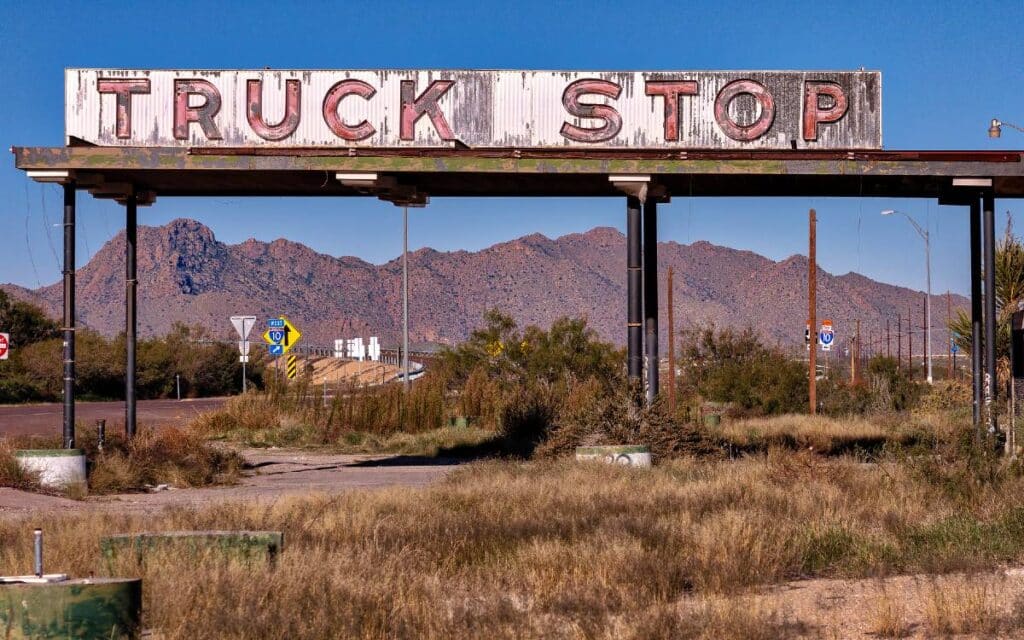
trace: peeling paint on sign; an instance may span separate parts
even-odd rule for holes
[[[227,71],[71,69],[66,71],[66,132],[68,137],[103,146],[162,147],[326,147],[419,148],[463,146],[474,148],[823,149],[881,149],[881,74],[876,71],[704,71],[644,72],[412,70]]]

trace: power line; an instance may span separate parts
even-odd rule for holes
[[[43,184],[40,184],[41,203],[42,209],[42,214],[44,225],[44,229],[50,250],[53,257],[55,266],[58,271],[61,271],[60,261],[56,252],[51,233],[52,230],[49,221],[46,209],[45,189]],[[28,200],[27,181],[26,183],[26,200]]]
[[[37,288],[41,288],[42,286],[38,271],[31,248],[29,238],[29,221],[30,215],[25,215],[25,238],[28,255],[37,284]]]

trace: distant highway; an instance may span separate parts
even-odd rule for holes
[[[60,435],[62,422],[62,403],[47,403],[43,404],[0,405],[0,437],[8,435]],[[218,409],[227,401],[226,397],[185,400],[141,400],[137,406],[137,420],[140,427],[184,426],[197,415]],[[76,421],[81,429],[93,429],[97,419],[107,420],[107,433],[118,433],[123,430],[124,418],[124,401],[108,402],[76,402]]]

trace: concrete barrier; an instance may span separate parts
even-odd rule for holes
[[[134,639],[139,637],[140,631],[142,600],[142,580],[138,579],[99,578],[49,581],[45,578],[23,577],[0,578],[0,633],[6,638],[14,640],[29,639]]]
[[[78,486],[84,489],[87,485],[86,464],[86,458],[83,449],[29,449],[15,451],[14,455],[20,467],[25,471],[37,474],[41,485],[47,488],[66,489],[72,486]]]
[[[581,461],[598,461],[625,466],[644,467],[651,467],[651,455],[648,447],[637,445],[614,445],[610,446],[585,446],[576,448],[576,460]]]

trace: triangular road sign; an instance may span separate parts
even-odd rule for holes
[[[251,330],[255,325],[257,320],[256,316],[233,316],[229,319],[242,340],[246,340]]]

